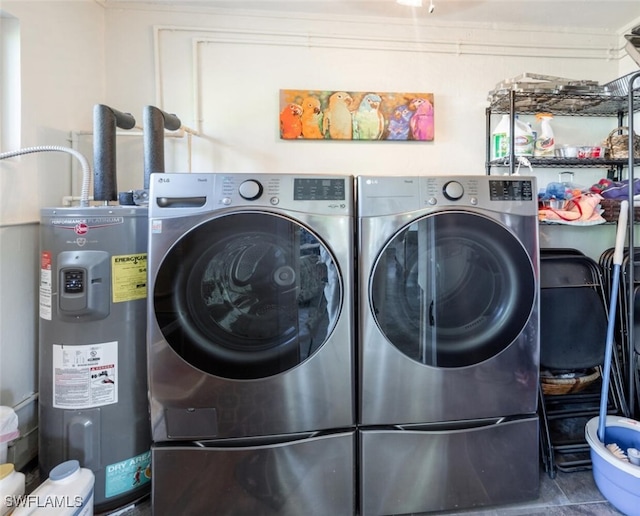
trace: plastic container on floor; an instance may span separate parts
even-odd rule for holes
[[[78,460],[69,460],[58,465],[52,469],[48,479],[29,495],[23,498],[21,503],[12,514],[12,516],[92,516],[94,512],[94,486],[95,478],[93,472],[86,468],[81,468]]]
[[[599,490],[610,503],[625,515],[632,516],[640,516],[640,466],[622,460],[618,458],[606,448],[606,444],[615,443],[623,450],[640,447],[640,425],[637,421],[617,416],[606,415],[605,438],[604,442],[599,439],[597,433],[599,418],[595,417],[587,422],[585,433],[587,441],[590,446],[594,480]]]
[[[0,516],[4,516],[10,514],[14,509],[25,491],[25,474],[15,471],[14,464],[0,464]]]

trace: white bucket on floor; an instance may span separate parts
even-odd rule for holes
[[[14,410],[10,407],[4,406],[0,406],[0,464],[7,463],[7,451],[9,442],[13,440],[19,436],[18,423],[18,418]]]
[[[60,464],[52,469],[48,479],[29,495],[23,498],[23,502],[11,516],[93,516],[94,494],[94,484],[95,478],[93,473],[90,469],[82,468],[77,460],[70,460]]]
[[[25,474],[15,471],[13,464],[0,464],[0,516],[4,516],[12,512],[20,500],[25,491]]]

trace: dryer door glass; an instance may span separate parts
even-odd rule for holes
[[[387,244],[376,261],[370,287],[372,311],[381,330],[392,344],[405,355],[420,363],[440,367],[463,367],[479,363],[496,355],[511,344],[522,331],[528,320],[536,303],[536,288],[535,271],[528,254],[519,241],[509,230],[494,220],[468,212],[440,212],[420,219],[399,231]]]
[[[284,217],[266,213],[235,213],[209,220],[189,232],[172,247],[163,261],[153,287],[155,315],[166,341],[186,361],[203,371],[226,378],[251,379],[266,377],[288,370],[312,356],[328,338],[339,315],[342,297],[342,286],[334,258],[318,236],[305,227]]]

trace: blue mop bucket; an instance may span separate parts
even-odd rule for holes
[[[640,515],[640,466],[621,460],[604,446],[613,442],[625,451],[629,448],[640,449],[640,423],[630,419],[611,415],[606,417],[605,437],[603,442],[597,436],[599,417],[592,418],[586,425],[585,437],[590,447],[594,482],[602,494],[616,509],[627,515]]]
[[[586,440],[590,447],[593,477],[598,489],[609,502],[620,511],[629,516],[640,515],[640,466],[624,461],[613,454],[606,446],[614,443],[624,452],[632,448],[635,455],[640,453],[640,422],[623,417],[607,415],[607,409],[615,324],[620,271],[624,250],[628,212],[628,201],[622,201],[619,215],[613,263],[613,279],[611,291],[605,354],[603,369],[599,416],[588,421],[585,430]]]

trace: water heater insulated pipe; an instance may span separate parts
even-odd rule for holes
[[[101,104],[96,104],[94,108],[93,116],[94,130],[93,140],[94,154],[94,201],[117,201],[116,150],[116,127],[123,129],[132,129],[135,125],[135,118],[130,114],[121,112]]]
[[[154,106],[145,106],[143,113],[144,165],[144,190],[149,188],[150,177],[151,173],[162,173],[165,171],[164,148],[164,129],[175,131],[181,128],[181,121],[176,115],[167,113]]]

